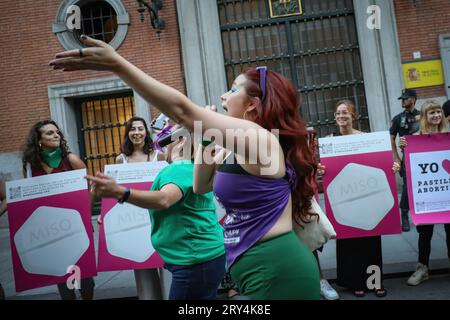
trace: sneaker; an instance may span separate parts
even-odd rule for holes
[[[321,295],[327,300],[335,300],[339,299],[339,296],[335,289],[330,285],[326,279],[321,279],[320,282]]]
[[[408,232],[410,231],[410,227],[409,220],[407,215],[402,214],[402,231],[404,232]]]
[[[416,270],[410,277],[407,282],[408,285],[412,286],[416,286],[420,284],[422,282],[429,279],[428,268],[428,267],[421,263],[418,263]]]

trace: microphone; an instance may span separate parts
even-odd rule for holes
[[[156,143],[162,148],[166,146],[175,141],[176,141],[176,138],[182,137],[186,136],[187,130],[184,128],[180,128],[174,131],[170,134],[155,142]]]

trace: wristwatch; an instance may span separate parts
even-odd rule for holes
[[[122,204],[127,201],[130,195],[130,190],[129,188],[125,188],[125,192],[123,196],[118,200],[118,203]]]

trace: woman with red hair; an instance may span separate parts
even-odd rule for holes
[[[82,36],[81,41],[90,47],[61,53],[49,64],[55,68],[69,71],[85,69],[108,70],[116,74],[145,99],[169,117],[190,131],[194,131],[194,122],[200,121],[203,137],[213,136],[215,143],[223,148],[215,154],[214,161],[205,161],[204,155],[216,149],[205,145],[210,142],[203,141],[197,155],[194,176],[194,189],[196,193],[205,193],[214,190],[216,197],[228,213],[224,225],[228,267],[242,294],[255,299],[320,299],[320,292],[318,267],[312,252],[292,231],[292,222],[306,221],[310,213],[311,201],[314,194],[314,179],[317,168],[313,152],[308,146],[308,133],[299,113],[300,102],[297,90],[289,80],[265,67],[249,68],[236,78],[230,90],[222,96],[222,104],[228,115],[219,114],[196,105],[180,92],[157,81],[143,72],[119,55],[113,48],[101,41]]]

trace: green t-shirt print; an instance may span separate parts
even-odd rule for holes
[[[223,233],[223,229],[217,218],[212,192],[201,195],[193,193],[193,175],[194,165],[192,161],[186,160],[179,160],[164,168],[158,175],[152,185],[151,190],[159,190],[167,184],[173,184],[179,187],[183,194],[183,198],[167,210],[149,210],[152,226],[151,240],[154,247],[165,263],[179,265],[190,265],[205,262],[218,257],[225,253]]]

